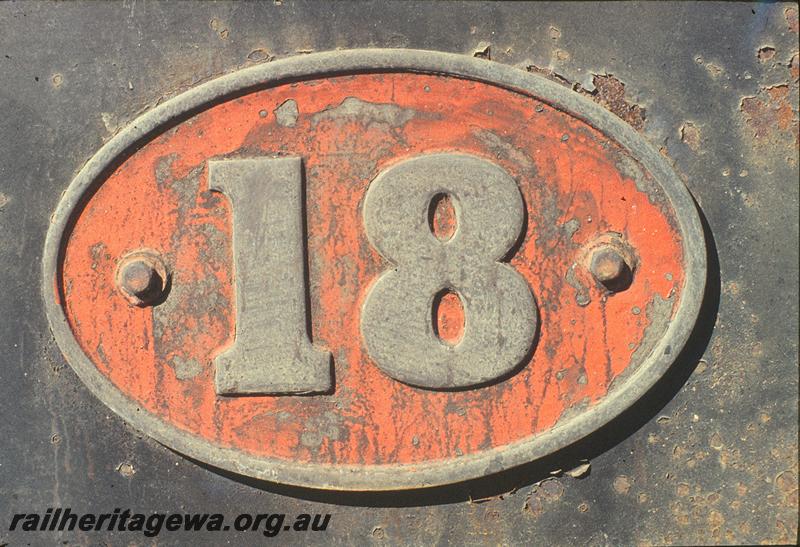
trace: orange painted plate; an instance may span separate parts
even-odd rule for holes
[[[376,490],[431,486],[482,476],[537,459],[588,435],[636,401],[664,374],[688,338],[699,309],[705,282],[705,250],[700,222],[690,195],[659,154],[625,123],[580,95],[535,75],[487,61],[448,54],[405,50],[357,50],[310,55],[247,68],[188,91],[142,116],[104,146],[76,176],[55,213],[45,249],[43,287],[52,329],[68,361],[91,390],[124,419],[169,447],[210,464],[259,479],[318,488]],[[538,307],[539,325],[533,349],[512,375],[480,387],[455,390],[421,389],[390,378],[370,359],[359,329],[361,308],[369,288],[390,265],[370,244],[361,219],[366,189],[379,173],[407,158],[442,152],[469,154],[501,166],[517,183],[527,211],[524,232],[507,263],[527,281]],[[302,156],[305,172],[309,315],[313,344],[332,352],[334,388],[326,394],[222,397],[215,392],[213,358],[232,344],[237,317],[235,309],[231,203],[221,194],[209,191],[208,161],[265,156]],[[119,259],[143,247],[158,252],[171,272],[169,294],[156,306],[133,306],[115,286]],[[624,241],[636,268],[626,289],[612,293],[591,276],[591,251],[610,237]],[[440,337],[453,343],[464,333],[458,300],[444,295],[436,319]],[[451,205],[437,206],[433,233],[452,232]]]

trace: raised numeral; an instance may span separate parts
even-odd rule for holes
[[[314,347],[309,338],[307,323],[309,311],[306,304],[302,162],[300,158],[260,158],[209,161],[209,189],[221,192],[231,201],[233,213],[233,243],[236,308],[235,339],[233,345],[215,359],[215,384],[217,393],[222,395],[300,393],[325,392],[332,386],[331,356],[329,352]]]
[[[370,289],[361,311],[361,331],[369,354],[381,370],[402,382],[433,389],[464,388],[496,380],[513,371],[531,349],[538,321],[535,300],[523,276],[502,261],[520,237],[524,222],[525,207],[516,183],[506,171],[485,159],[459,154],[435,154],[408,159],[384,171],[371,184],[364,199],[364,223],[369,240],[395,267],[381,275]],[[315,348],[309,339],[305,276],[302,162],[298,157],[209,161],[210,188],[226,195],[232,203],[236,312],[235,343],[215,359],[217,394],[229,395],[327,392],[332,387],[331,353]],[[434,303],[444,290],[457,293],[463,306],[464,326],[460,341],[452,346],[438,337],[434,328]],[[444,242],[434,235],[428,220],[432,200],[443,193],[451,198],[458,224],[453,236]]]
[[[523,277],[509,265],[500,262],[520,237],[524,221],[525,207],[517,184],[507,172],[487,160],[460,154],[433,154],[404,161],[384,171],[370,184],[362,210],[368,239],[394,267],[384,273],[370,289],[362,310],[361,331],[370,356],[383,371],[400,381],[427,388],[458,388],[482,384],[511,373],[532,347],[537,323],[536,305],[530,289]],[[457,345],[445,343],[433,332],[433,300],[445,289],[458,293],[464,308],[464,333]],[[450,195],[458,219],[456,231],[448,241],[442,241],[433,235],[428,218],[431,200],[439,194]]]

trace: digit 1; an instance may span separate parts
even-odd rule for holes
[[[235,338],[232,346],[214,359],[216,392],[221,395],[296,394],[326,392],[332,387],[331,355],[328,351],[315,348],[310,340],[307,325],[309,311],[306,302],[302,162],[299,157],[209,160],[209,190],[221,192],[230,200],[233,214],[233,243],[236,314]]]

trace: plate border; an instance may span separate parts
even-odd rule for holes
[[[693,197],[663,157],[639,133],[609,111],[573,91],[537,75],[507,65],[453,53],[404,49],[356,49],[302,55],[241,69],[192,88],[141,115],[109,141],[82,168],[66,189],[51,220],[46,238],[42,262],[41,290],[52,333],[70,365],[94,395],[131,425],[171,449],[216,467],[259,480],[317,489],[357,491],[379,491],[424,488],[455,483],[496,473],[542,458],[577,441],[600,428],[640,399],[665,374],[688,340],[699,314],[705,289],[707,264],[704,233]],[[301,80],[342,75],[381,72],[439,74],[483,82],[539,99],[584,121],[622,145],[653,176],[673,208],[683,241],[685,269],[684,286],[678,308],[664,335],[644,362],[612,393],[588,410],[542,433],[490,450],[455,458],[410,464],[346,465],[304,463],[249,455],[239,450],[217,445],[180,429],[141,409],[102,375],[80,347],[71,330],[61,303],[60,267],[64,242],[84,201],[122,157],[126,157],[150,137],[219,102],[255,91]]]

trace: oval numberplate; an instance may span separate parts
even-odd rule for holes
[[[705,283],[705,251],[700,222],[691,197],[660,155],[629,126],[585,98],[543,78],[491,62],[442,53],[396,50],[359,50],[309,55],[245,69],[190,90],[145,114],[105,145],[84,167],[67,190],[53,218],[45,251],[43,288],[53,333],[75,371],[102,401],[136,427],[174,449],[215,466],[260,479],[319,488],[377,490],[438,485],[485,475],[542,457],[594,431],[643,395],[666,370],[688,337],[698,312]]]

